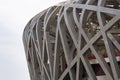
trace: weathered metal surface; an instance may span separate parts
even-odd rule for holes
[[[28,66],[30,74],[31,80],[120,80],[120,47],[120,4],[119,6],[120,1],[118,0],[69,0],[67,1],[51,7],[33,17],[29,22],[25,28],[23,35],[23,39]]]

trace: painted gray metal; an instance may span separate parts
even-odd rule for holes
[[[23,38],[24,45],[27,61],[30,74],[31,80],[85,80],[96,80],[98,79],[96,74],[92,66],[91,61],[91,56],[95,58],[94,60],[97,61],[100,66],[104,72],[104,76],[106,76],[107,80],[120,80],[120,67],[116,58],[116,52],[118,56],[120,53],[120,1],[118,0],[68,0],[68,1],[60,3],[60,4],[53,6],[41,12],[31,19],[24,29]],[[107,55],[108,62],[105,60],[105,56],[103,55]]]

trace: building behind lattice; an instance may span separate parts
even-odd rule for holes
[[[28,66],[31,79],[32,80],[120,80],[120,0],[69,0],[53,6],[41,12],[31,19],[24,29],[23,38],[24,45]]]

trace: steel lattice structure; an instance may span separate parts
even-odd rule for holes
[[[69,0],[67,1],[51,7],[38,14],[30,20],[26,27],[25,28],[23,35],[23,40],[25,48],[26,56],[28,64],[31,80],[120,80],[120,4],[120,0]]]

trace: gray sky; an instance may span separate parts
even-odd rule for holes
[[[30,80],[29,77],[25,55],[22,40],[22,36],[23,30],[28,21],[34,16],[41,11],[52,5],[56,4],[65,0],[0,0],[0,80]]]

